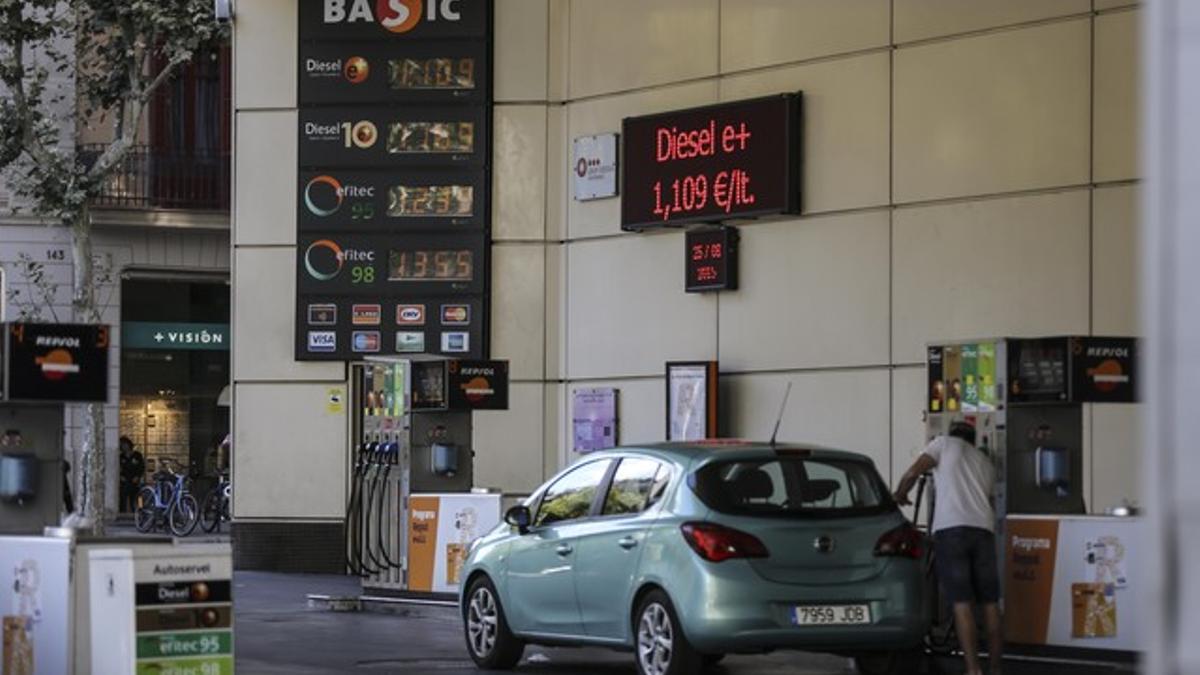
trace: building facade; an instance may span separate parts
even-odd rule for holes
[[[491,356],[511,361],[510,410],[475,414],[475,483],[523,494],[572,461],[570,405],[574,390],[604,386],[620,390],[619,439],[623,444],[664,439],[665,361],[719,360],[722,436],[769,437],[786,382],[794,384],[779,437],[846,448],[871,455],[885,477],[898,478],[924,444],[925,344],[993,336],[1138,335],[1138,215],[1139,5],[1132,0],[1017,1],[987,5],[927,0],[611,0],[495,0],[495,99],[492,141]],[[232,232],[235,530],[241,545],[323,542],[334,561],[347,493],[347,417],[325,405],[330,388],[346,384],[344,364],[298,362],[293,359],[297,182],[297,0],[239,3],[234,23],[235,160]],[[683,293],[683,232],[631,233],[620,229],[620,198],[576,202],[570,183],[573,138],[619,130],[625,117],[800,90],[804,97],[802,207],[798,217],[741,224],[741,288],[719,294]],[[1092,511],[1140,497],[1139,406],[1095,407],[1085,421],[1084,497]],[[242,563],[287,566],[266,554]]]

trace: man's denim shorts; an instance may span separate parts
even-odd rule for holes
[[[951,603],[972,602],[982,604],[999,602],[999,580],[995,536],[991,531],[974,527],[955,527],[937,531],[934,536],[936,569],[943,592]]]

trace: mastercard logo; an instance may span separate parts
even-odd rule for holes
[[[360,84],[368,79],[370,68],[366,59],[359,56],[348,58],[343,69],[343,74],[346,79],[353,84]]]
[[[74,374],[80,372],[80,366],[74,363],[70,352],[62,349],[54,349],[45,355],[35,359],[36,363],[41,366],[43,376],[52,381],[59,381],[63,379],[69,374]]]
[[[332,176],[326,175],[321,175],[315,177],[308,182],[305,188],[304,195],[305,204],[309,211],[320,217],[326,217],[338,212],[344,200],[344,191],[340,182]],[[331,197],[326,193],[333,192]]]
[[[304,261],[306,270],[310,276],[320,281],[330,281],[339,275],[344,263],[344,255],[339,245],[331,240],[324,239],[315,241],[306,250]]]

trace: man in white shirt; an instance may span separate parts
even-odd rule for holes
[[[944,593],[953,605],[956,628],[966,664],[966,675],[983,675],[978,658],[975,604],[983,605],[989,640],[989,662],[992,675],[1000,674],[1003,643],[999,605],[999,578],[994,530],[995,516],[992,504],[995,470],[991,460],[983,451],[975,447],[975,429],[970,423],[955,421],[948,434],[934,438],[902,478],[894,494],[897,504],[910,505],[909,492],[922,474],[932,471],[936,490],[933,526],[937,574]]]

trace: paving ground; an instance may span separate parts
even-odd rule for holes
[[[348,577],[240,572],[234,575],[236,671],[243,675],[342,675],[350,673],[423,673],[475,675],[476,671],[466,652],[456,611],[451,609],[425,608],[403,614],[345,613],[309,608],[306,596],[311,593],[344,596],[357,595],[357,580]],[[593,649],[550,649],[530,646],[517,672],[571,675],[633,675],[632,655]],[[710,672],[716,675],[782,674],[805,675],[838,675],[854,673],[845,658],[790,652],[781,652],[758,656],[732,656]],[[1078,675],[1104,673],[1127,675],[1136,671],[1130,667],[1116,670],[1100,667],[1075,668],[1014,662],[1006,665],[1005,675]],[[962,672],[961,667],[951,661],[937,664],[946,675]]]

